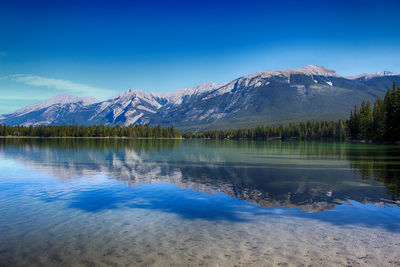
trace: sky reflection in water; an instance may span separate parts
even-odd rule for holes
[[[165,141],[141,144],[124,141],[81,141],[67,140],[61,145],[50,141],[20,140],[12,142],[1,140],[0,161],[0,191],[4,199],[22,199],[26,201],[33,198],[46,202],[60,202],[64,209],[76,209],[83,212],[96,213],[108,210],[129,209],[139,209],[156,210],[175,214],[186,220],[200,219],[214,221],[246,222],[262,216],[281,216],[304,217],[344,226],[357,224],[369,227],[382,227],[391,231],[400,231],[400,209],[397,205],[399,181],[392,181],[399,173],[399,151],[398,147],[326,143],[279,143],[265,144],[254,142],[223,143],[191,141],[169,143]],[[378,161],[370,155],[376,153],[375,149],[379,150]]]

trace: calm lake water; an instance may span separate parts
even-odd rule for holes
[[[269,266],[304,265],[329,266],[346,265],[395,266],[400,264],[400,146],[363,144],[311,142],[169,140],[143,140],[139,141],[91,139],[0,139],[0,266],[98,266],[106,265],[127,266],[195,266],[199,265],[214,266]]]

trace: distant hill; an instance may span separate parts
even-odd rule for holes
[[[64,125],[68,124],[89,125],[99,124],[112,125],[150,124],[173,125],[181,129],[200,129],[248,127],[263,124],[277,124],[309,120],[335,120],[341,118],[347,118],[350,110],[354,104],[359,104],[364,100],[372,101],[378,97],[382,97],[393,82],[400,83],[400,75],[389,71],[345,77],[323,67],[313,65],[309,65],[298,69],[257,72],[234,80],[224,84],[207,83],[193,88],[185,88],[172,93],[159,94],[146,92],[132,89],[104,101],[99,101],[93,98],[80,98],[69,95],[60,95],[43,102],[34,104],[11,113],[0,116],[0,123],[11,125]]]

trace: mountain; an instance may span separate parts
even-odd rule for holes
[[[100,101],[92,97],[77,97],[72,95],[66,94],[62,94],[51,98],[43,102],[36,103],[25,107],[18,110],[13,113],[0,116],[0,124],[17,125],[49,125],[54,124],[55,120],[59,122],[58,124],[62,124],[63,118],[66,114],[72,113],[86,106],[94,104]]]
[[[368,80],[372,78],[378,77],[391,76],[399,76],[400,74],[394,72],[388,71],[382,71],[380,72],[376,72],[372,74],[364,73],[359,75],[351,76],[347,76],[346,78],[354,80]]]
[[[183,129],[227,128],[253,126],[263,124],[274,124],[294,122],[308,120],[321,120],[347,118],[349,111],[355,103],[359,105],[363,100],[373,101],[378,97],[382,97],[393,82],[400,83],[400,75],[392,72],[381,72],[373,74],[365,74],[349,77],[342,76],[333,71],[320,66],[309,65],[298,69],[263,71],[248,75],[223,84],[208,83],[192,88],[186,88],[170,93],[149,93],[139,90],[131,89],[104,101],[100,101],[90,98],[79,98],[71,96],[61,95],[44,102],[35,104],[11,113],[0,116],[0,123],[11,125],[58,125],[67,124],[90,125],[98,124],[111,125],[152,124],[171,125]]]

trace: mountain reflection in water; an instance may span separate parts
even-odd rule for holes
[[[0,139],[0,153],[5,157],[19,161],[32,168],[66,179],[72,179],[84,176],[103,174],[133,187],[149,183],[172,183],[179,187],[209,193],[221,192],[241,200],[267,208],[299,206],[303,211],[314,212],[330,209],[347,201],[355,201],[363,203],[398,205],[400,193],[400,150],[397,146],[365,144],[311,142],[249,141],[166,140],[79,139],[78,139]],[[114,196],[104,192],[87,192],[81,197],[90,198],[93,193],[97,199],[99,194],[103,195],[100,202],[94,201],[88,209],[94,210],[105,207],[112,207],[113,203],[123,196]],[[223,209],[215,211],[223,215]]]

